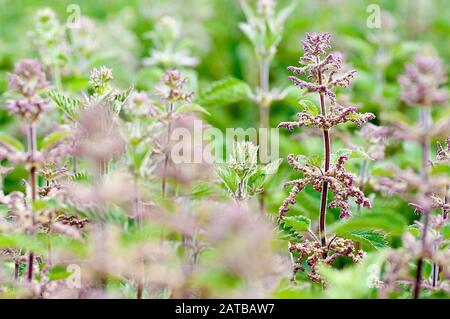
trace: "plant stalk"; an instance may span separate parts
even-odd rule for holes
[[[328,186],[328,182],[323,182],[321,194],[320,221],[319,219],[319,235],[322,246],[326,246],[326,212],[327,208]],[[331,151],[330,136],[328,130],[323,130],[324,156],[324,173],[328,172],[330,165]],[[327,111],[325,102],[325,98],[323,92],[319,92],[320,100],[321,114],[326,117],[327,115]],[[318,79],[319,85],[322,85],[322,70],[318,68]]]
[[[166,195],[167,173],[169,158],[169,153],[170,149],[169,149],[171,130],[171,115],[173,111],[174,106],[173,102],[169,104],[168,114],[167,135],[167,141],[165,157],[164,162],[163,172],[161,188],[162,188],[162,197],[164,198]]]
[[[31,231],[33,235],[34,233],[35,221],[35,217],[33,205],[36,200],[37,196],[37,180],[36,167],[34,162],[35,158],[36,148],[36,132],[34,123],[29,125],[27,138],[28,140],[28,150],[31,161],[30,173],[31,195],[31,200],[32,204],[31,211],[32,227]],[[32,282],[33,276],[33,272],[34,254],[30,250],[28,257],[27,274],[27,278],[28,282]]]
[[[430,127],[431,117],[430,109],[427,107],[423,107],[425,108],[421,108],[420,118],[420,122],[422,129],[424,135],[421,142],[422,160],[421,167],[421,176],[424,184],[427,188],[429,182],[428,173],[428,165],[430,158],[430,142],[428,134],[428,131]],[[426,247],[427,238],[429,221],[430,217],[430,211],[429,207],[426,207],[423,213],[424,217],[423,229],[422,234],[422,252],[417,262],[417,267],[416,276],[413,288],[413,298],[418,300],[420,293],[421,281],[422,277],[423,265],[423,257]],[[438,270],[433,266],[433,272],[432,277],[437,279],[437,274],[434,273]]]
[[[137,228],[140,229],[142,220],[141,216],[140,207],[140,202],[138,177],[136,174],[134,177],[134,187],[133,202],[134,216]],[[137,285],[136,289],[137,293],[137,299],[142,299],[143,291],[142,278],[138,278],[137,281]]]
[[[267,154],[269,147],[269,138],[268,131],[270,126],[270,122],[269,118],[270,114],[270,106],[267,102],[267,96],[269,93],[269,66],[270,62],[268,58],[263,58],[260,60],[259,71],[259,84],[261,95],[261,99],[259,107],[260,115],[260,128],[263,129],[260,133],[259,145],[260,149],[260,154]],[[259,196],[260,209],[264,212],[265,206],[265,198],[266,194],[264,190]]]

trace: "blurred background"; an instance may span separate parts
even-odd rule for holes
[[[189,78],[189,84],[199,98],[215,82],[232,77],[245,83],[252,89],[258,86],[259,68],[251,43],[238,26],[245,18],[239,0],[115,0],[104,1],[78,0],[0,0],[0,104],[4,103],[2,96],[7,90],[6,74],[14,69],[14,65],[19,59],[35,57],[44,60],[54,54],[54,60],[69,60],[64,65],[77,65],[72,70],[62,70],[62,86],[66,92],[75,94],[87,88],[90,69],[104,65],[113,69],[115,85],[124,89],[132,85],[137,89],[153,94],[165,69],[180,68]],[[351,89],[336,90],[341,103],[361,106],[361,111],[375,113],[374,124],[388,125],[399,119],[417,120],[417,110],[406,106],[400,99],[400,86],[397,80],[415,54],[432,54],[440,56],[445,66],[450,60],[450,7],[447,0],[400,0],[396,1],[350,0],[300,0],[286,21],[281,42],[270,65],[270,87],[282,90],[291,87],[287,66],[298,65],[298,59],[303,53],[301,42],[307,32],[329,32],[333,35],[332,50],[342,52],[346,67],[358,70]],[[247,98],[239,98],[217,101],[206,101],[203,105],[211,115],[202,115],[206,122],[219,129],[259,127],[259,110],[255,102]],[[71,25],[74,14],[81,13],[80,28],[67,30],[71,49],[76,48],[77,55],[66,54],[65,44],[51,43],[47,47],[57,48],[52,52],[40,52],[36,24],[43,16],[37,17],[39,10],[49,7],[57,14],[49,24]],[[321,136],[301,130],[292,133],[280,131],[280,157],[285,158],[289,154],[322,154]],[[373,164],[372,170],[381,169],[388,163],[394,163],[403,168],[419,168],[420,147],[414,143],[394,143],[387,146],[385,162]],[[278,173],[273,176],[266,187],[268,213],[275,215],[287,192],[282,185],[295,175],[284,161]],[[301,93],[297,90],[287,90],[284,99],[274,103],[270,110],[270,127],[276,127],[279,122],[292,120],[300,109],[298,102]],[[375,211],[391,211],[404,216],[411,223],[418,218],[405,200],[395,196],[383,198],[368,186]],[[320,193],[307,189],[298,196],[299,203],[293,210],[317,220]],[[333,150],[349,145],[365,145],[362,137],[353,126],[337,129],[333,141]],[[5,194],[21,188],[20,180],[28,177],[25,169],[19,167],[5,177],[4,184]],[[0,131],[7,131],[19,137],[16,120],[0,106]],[[448,108],[433,108],[433,120],[449,118]],[[373,27],[371,17],[375,9],[380,9],[381,27]],[[327,222],[338,221],[338,209],[330,209]],[[349,165],[355,173],[361,169],[361,161],[352,161]],[[293,1],[278,0],[276,5],[283,8]],[[394,248],[400,246],[400,238],[394,237],[391,244]]]
[[[6,73],[13,70],[15,62],[22,58],[39,56],[33,41],[37,11],[47,7],[55,11],[60,24],[68,23],[78,11],[84,19],[78,31],[79,51],[86,53],[85,71],[78,62],[76,70],[63,78],[64,89],[75,92],[87,87],[89,69],[103,64],[112,68],[116,85],[126,88],[133,84],[138,90],[153,92],[164,69],[178,67],[190,75],[190,83],[198,94],[215,81],[231,77],[242,80],[255,88],[258,83],[258,62],[255,58],[251,44],[238,26],[245,18],[238,0],[196,0],[162,1],[155,0],[67,1],[0,0],[0,96],[6,89]],[[287,19],[282,39],[270,67],[270,88],[285,88],[290,86],[286,66],[296,65],[302,50],[300,41],[307,32],[330,32],[333,37],[333,50],[344,52],[345,63],[356,69],[358,73],[351,89],[338,94],[342,100],[361,106],[363,111],[372,112],[377,116],[375,124],[391,121],[401,114],[409,113],[413,118],[417,116],[414,110],[405,106],[399,99],[400,89],[397,79],[415,53],[437,53],[447,65],[449,58],[450,5],[444,0],[358,1],[342,0],[329,0],[307,1],[299,1],[293,12]],[[258,108],[253,101],[236,99],[225,105],[211,103],[207,106],[211,115],[204,118],[208,123],[223,130],[228,127],[257,127],[259,122]],[[321,143],[313,136],[306,142],[299,136],[281,131],[280,156],[284,157],[291,152],[306,154],[321,153]],[[292,119],[299,108],[297,103],[299,92],[273,104],[270,115],[270,126],[275,127],[279,122]],[[406,153],[395,149],[386,151],[400,155],[395,159],[402,166],[417,166],[418,147],[410,144],[396,146],[408,149]],[[279,182],[289,177],[281,173],[274,183],[279,189],[272,198],[275,212],[284,195]],[[381,12],[381,28],[370,27],[371,5],[377,5]],[[4,108],[0,108],[0,130],[6,130],[14,126]],[[18,186],[17,180],[27,175],[16,172],[7,177],[5,188]],[[276,5],[281,8],[292,2],[279,0]],[[167,47],[173,46],[173,54],[163,54]],[[447,115],[438,109],[435,116],[442,117]]]

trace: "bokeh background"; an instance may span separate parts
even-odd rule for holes
[[[170,61],[156,66],[147,63],[158,41],[165,41],[164,36],[171,37],[170,33],[156,29],[161,22],[178,24],[177,44],[180,51],[187,54],[179,59],[198,58],[199,64],[184,70],[190,77],[190,84],[199,95],[213,82],[231,77],[244,81],[253,88],[257,86],[259,68],[251,45],[238,26],[245,18],[238,0],[112,0],[104,1],[78,0],[0,0],[0,97],[7,89],[6,73],[11,72],[19,59],[38,56],[33,43],[34,18],[38,10],[47,7],[54,9],[62,25],[72,13],[68,9],[71,4],[79,5],[82,15],[90,18],[93,23],[92,50],[85,71],[62,78],[65,91],[77,92],[88,86],[89,69],[103,65],[113,68],[115,85],[124,88],[134,85],[135,89],[153,92],[164,70],[173,66]],[[450,59],[450,6],[448,0],[400,0],[396,1],[352,0],[300,0],[286,22],[282,40],[270,67],[270,87],[284,88],[291,86],[287,66],[296,64],[302,53],[301,40],[307,32],[330,32],[333,37],[333,50],[344,52],[345,62],[358,71],[352,88],[337,92],[341,99],[360,106],[363,112],[373,112],[377,117],[374,124],[392,123],[401,118],[417,119],[417,111],[408,107],[400,100],[400,86],[397,79],[415,54],[438,54],[447,66]],[[204,121],[223,130],[229,127],[259,127],[259,113],[257,104],[247,99],[207,105],[210,115],[204,115]],[[280,132],[280,156],[284,158],[290,153],[301,154],[322,153],[321,137]],[[420,166],[420,147],[412,143],[395,143],[387,148],[386,163],[394,163],[403,168]],[[272,178],[267,186],[267,211],[275,215],[286,194],[282,183],[292,178],[292,173],[284,161],[278,174]],[[279,122],[293,119],[299,108],[297,101],[300,93],[293,93],[271,106],[270,125],[275,128]],[[373,198],[375,211],[389,211],[405,216],[411,224],[418,217],[403,199],[395,196],[387,198]],[[319,193],[307,189],[299,195],[298,210],[317,221]],[[25,169],[17,168],[4,180],[4,193],[21,188],[20,180],[28,177]],[[366,10],[372,4],[378,5],[382,12],[381,28],[368,28],[367,20],[371,13]],[[17,128],[15,120],[0,107],[0,131],[14,132]],[[433,110],[433,118],[438,120],[449,116],[448,108],[437,108]],[[330,209],[329,222],[337,221],[339,214],[338,210]],[[363,144],[361,137],[354,133],[350,139],[356,145]],[[345,144],[339,137],[332,142],[334,150]],[[352,161],[353,171],[357,172],[362,164]],[[278,4],[281,8],[291,2],[286,0],[278,0]],[[400,238],[394,238],[391,246],[400,246]],[[157,30],[162,39],[155,36]]]

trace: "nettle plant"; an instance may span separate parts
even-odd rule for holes
[[[217,174],[219,178],[232,198],[238,203],[264,191],[263,185],[271,175],[276,173],[281,163],[282,159],[277,160],[265,165],[258,163],[258,147],[251,142],[242,141],[233,143],[233,151],[226,163],[217,166]]]
[[[394,258],[394,262],[397,266],[403,261],[402,267],[408,267],[404,260],[416,260],[415,278],[401,278],[413,285],[412,294],[414,298],[418,298],[422,287],[437,289],[443,287],[439,283],[440,269],[445,268],[445,251],[447,247],[446,239],[440,231],[448,222],[448,195],[450,182],[448,176],[448,159],[445,147],[437,143],[437,160],[431,160],[431,140],[447,137],[449,133],[449,120],[447,116],[433,124],[432,109],[438,106],[445,107],[448,100],[448,91],[443,85],[446,81],[446,70],[437,56],[416,55],[413,63],[407,65],[404,73],[398,78],[402,89],[401,98],[408,106],[417,110],[419,114],[419,121],[411,123],[406,117],[393,123],[393,138],[402,141],[413,142],[420,146],[420,166],[417,172],[412,169],[404,170],[393,166],[390,171],[395,176],[381,178],[381,188],[387,192],[401,194],[410,204],[423,220],[412,227],[416,230],[417,243],[406,234],[405,243],[408,247],[407,251],[401,254],[403,258]],[[425,265],[431,263],[431,273],[428,279],[422,279]],[[391,286],[398,282],[391,273],[388,280]],[[448,279],[444,271],[440,279]],[[435,211],[440,212],[435,217]]]
[[[307,76],[309,81],[302,80],[296,76],[289,77],[295,85],[301,89],[305,89],[305,93],[315,93],[319,95],[320,103],[320,109],[313,104],[307,104],[304,111],[297,114],[299,121],[279,123],[278,127],[291,129],[305,127],[314,127],[322,130],[324,149],[324,158],[289,155],[288,162],[291,167],[302,174],[301,178],[287,182],[285,186],[291,186],[292,190],[279,209],[279,217],[280,225],[293,241],[289,245],[290,252],[299,257],[294,266],[294,275],[298,270],[306,271],[304,261],[311,270],[307,276],[312,280],[318,282],[324,282],[318,273],[317,267],[321,262],[332,265],[337,257],[345,256],[358,263],[365,253],[361,250],[355,250],[353,240],[334,236],[328,241],[326,230],[326,220],[327,206],[340,209],[340,218],[347,218],[353,216],[350,207],[350,198],[354,198],[356,204],[370,209],[371,205],[369,200],[356,186],[354,175],[347,171],[344,166],[349,157],[347,151],[343,154],[338,151],[333,155],[331,148],[331,135],[333,127],[340,124],[351,122],[359,126],[375,117],[370,113],[358,113],[357,108],[352,106],[346,107],[337,103],[335,94],[332,90],[338,87],[348,87],[356,72],[352,70],[342,75],[338,73],[341,68],[341,59],[335,55],[326,53],[330,48],[331,35],[327,33],[319,34],[307,33],[306,38],[303,42],[304,54],[300,59],[301,67],[288,67],[294,74]],[[318,237],[310,230],[311,222],[308,218],[299,215],[293,216],[288,215],[291,205],[295,205],[297,195],[309,185],[321,194],[319,228]],[[296,232],[306,232],[312,239],[305,239],[299,242],[300,236]],[[328,203],[329,194],[329,188],[333,193],[333,199]],[[376,236],[377,232],[371,232],[365,235]],[[362,237],[368,237],[361,233]]]
[[[288,17],[294,9],[296,5],[295,1],[285,8],[279,9],[276,8],[276,1],[272,0],[261,0],[257,1],[256,10],[249,5],[247,1],[241,0],[241,6],[247,20],[245,23],[240,23],[240,28],[252,44],[256,60],[259,66],[259,81],[258,86],[251,97],[259,105],[260,117],[260,128],[269,128],[269,112],[271,104],[276,101],[284,98],[285,94],[279,90],[270,90],[269,85],[269,76],[270,64],[277,52],[277,48],[281,41],[285,22]],[[262,141],[264,144],[268,141]]]
[[[13,222],[6,227],[9,232],[18,229],[34,236],[38,232],[49,233],[53,231],[74,234],[72,230],[57,221],[57,210],[50,204],[52,199],[57,198],[59,189],[56,182],[57,177],[65,173],[65,157],[74,152],[74,135],[70,128],[65,125],[58,126],[46,136],[42,140],[38,146],[37,132],[38,124],[46,112],[51,110],[51,103],[45,95],[48,85],[45,74],[38,60],[26,59],[21,61],[16,65],[15,72],[8,75],[9,88],[6,108],[9,114],[17,116],[26,129],[27,135],[27,151],[20,141],[11,136],[1,133],[0,138],[0,158],[7,160],[10,165],[20,166],[24,165],[29,173],[29,182],[24,182],[25,192],[16,191],[1,197],[1,203],[6,205]],[[29,250],[27,262],[27,279],[29,283],[34,279],[35,261],[34,251]],[[16,270],[14,277],[17,281],[19,277],[18,269],[20,268],[21,255],[24,251],[20,248],[13,251]],[[39,186],[39,175],[45,180],[45,186]],[[49,248],[48,262],[51,263],[51,252]]]

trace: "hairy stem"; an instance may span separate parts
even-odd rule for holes
[[[173,103],[169,103],[168,115],[167,134],[167,140],[164,163],[162,181],[161,187],[162,189],[162,196],[165,197],[166,195],[167,173],[169,159],[169,155],[170,147],[169,149],[171,130],[171,115],[173,111],[173,107],[174,107]]]
[[[319,235],[322,246],[326,246],[326,212],[327,208],[328,186],[328,182],[323,182],[321,194],[320,221],[319,219]],[[323,130],[324,156],[324,171],[325,173],[329,170],[330,166],[331,150],[329,130]],[[327,113],[325,102],[325,98],[323,92],[320,92],[320,98],[321,114],[326,117]],[[318,72],[318,79],[319,85],[322,85],[322,72],[319,68]]]
[[[260,62],[259,85],[262,95],[259,107],[260,115],[260,129],[266,129],[261,131],[260,132],[260,141],[259,139],[260,154],[267,154],[267,150],[269,149],[269,141],[268,130],[270,126],[270,122],[269,118],[270,112],[270,105],[266,103],[269,90],[269,59],[263,58]],[[260,208],[263,212],[265,208],[265,196],[266,194],[264,190],[259,196]]]
[[[140,228],[141,226],[142,219],[140,209],[140,204],[139,187],[138,176],[134,175],[133,200],[133,204],[134,216],[137,228]],[[136,289],[137,293],[137,299],[142,299],[143,291],[142,276],[140,279],[138,276]],[[141,265],[142,265],[143,261],[140,261]],[[143,268],[141,272],[143,276]]]
[[[31,159],[30,172],[31,196],[32,207],[31,208],[32,230],[32,234],[34,234],[35,221],[35,217],[33,205],[36,200],[37,196],[37,180],[36,167],[34,162],[35,158],[36,148],[36,133],[34,124],[30,124],[28,128],[28,133],[27,137],[29,157]],[[27,275],[27,281],[31,282],[33,278],[33,272],[34,254],[30,251],[28,256]]]
[[[428,133],[430,126],[431,118],[430,109],[425,107],[421,109],[420,118],[420,122],[422,130],[424,134],[421,143],[422,158],[421,169],[421,176],[424,184],[428,185],[429,180],[428,175],[428,165],[430,158],[430,143]],[[421,281],[423,266],[423,257],[426,247],[428,228],[430,215],[430,211],[429,207],[425,207],[423,214],[424,221],[423,225],[422,238],[422,252],[417,262],[416,276],[413,289],[413,298],[418,300],[420,293]],[[437,269],[433,266],[433,274],[432,276],[437,278],[437,274],[434,273]]]

